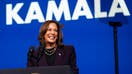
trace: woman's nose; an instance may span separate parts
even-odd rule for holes
[[[52,32],[50,33],[55,34],[55,31],[53,30],[50,31]]]

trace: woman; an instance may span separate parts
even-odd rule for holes
[[[49,66],[64,65],[70,65],[70,66],[73,70],[75,74],[78,74],[78,69],[76,63],[76,57],[75,50],[73,46],[67,46],[63,44],[63,40],[62,35],[61,28],[58,22],[51,20],[49,20],[44,23],[42,25],[40,29],[39,35],[38,40],[39,38],[40,46],[34,51],[30,51],[29,55],[28,56],[28,60],[27,65],[28,67],[39,66]]]

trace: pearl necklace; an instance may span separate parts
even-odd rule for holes
[[[46,49],[44,50],[45,54],[50,56],[54,54],[56,50],[56,47],[48,49]]]

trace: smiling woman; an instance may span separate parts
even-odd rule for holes
[[[40,46],[37,48],[36,48],[35,52],[31,52],[29,51],[28,59],[27,64],[28,67],[41,66],[49,66],[64,65],[68,65],[73,69],[74,73],[74,74],[78,74],[78,69],[76,63],[76,56],[74,47],[70,45],[65,45],[63,44],[63,40],[62,35],[61,28],[58,22],[51,20],[49,20],[44,23],[42,25],[40,29],[39,36],[38,38],[40,42]]]

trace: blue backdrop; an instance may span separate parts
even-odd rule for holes
[[[118,50],[119,56],[119,73],[122,74],[132,74],[132,22],[132,15],[126,16],[121,13],[117,13],[114,17],[108,18],[110,17],[96,18],[94,17],[95,11],[94,9],[95,5],[94,1],[98,1],[96,0],[67,0],[69,5],[69,11],[71,16],[73,16],[77,2],[78,1],[86,1],[92,13],[93,17],[93,18],[89,19],[85,17],[87,16],[81,15],[83,16],[80,15],[78,19],[74,20],[70,19],[71,20],[66,20],[63,14],[61,17],[59,21],[62,24],[64,24],[64,28],[62,29],[64,36],[64,43],[67,45],[74,45],[74,46],[76,50],[77,58],[77,62],[80,72],[80,74],[114,74],[115,72],[114,65],[115,67],[114,60],[114,48],[113,33],[113,29],[110,25],[109,27],[108,21],[118,21],[122,22],[122,27],[118,27],[118,44],[119,52]],[[28,48],[33,45],[34,46],[38,46],[39,44],[38,40],[37,39],[39,31],[39,29],[42,23],[46,19],[48,4],[51,1],[56,2],[57,6],[58,7],[59,7],[60,1],[64,1],[62,0],[30,0],[32,1],[26,0],[0,0],[0,52],[0,69],[15,68],[26,68],[27,53],[29,49]],[[35,19],[28,23],[19,23],[15,21],[18,19],[12,19],[12,23],[8,25],[9,21],[9,19],[7,19],[7,13],[9,17],[10,14],[11,16],[10,12],[6,12],[11,8],[7,8],[7,4],[12,5],[12,14],[15,13],[15,10],[22,19],[25,20],[29,9],[30,5],[33,2],[38,2],[44,17],[44,20],[40,21],[39,21]],[[101,10],[104,11],[109,12],[113,0],[100,0],[101,2]],[[132,14],[132,5],[131,7],[132,0],[120,0],[125,2],[130,14]],[[23,3],[23,5],[20,10],[17,11],[15,8],[17,3]],[[55,15],[52,19],[57,20]],[[84,11],[83,6],[80,11]],[[34,12],[34,14],[38,14],[36,13]]]

